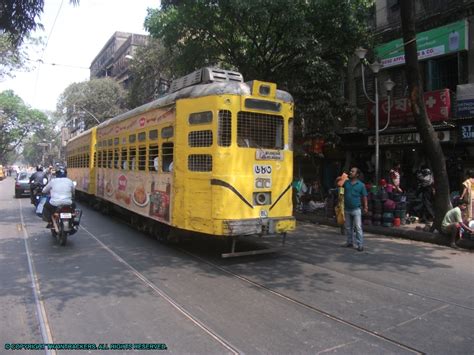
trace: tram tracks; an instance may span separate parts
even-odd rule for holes
[[[218,270],[265,292],[267,292],[277,297],[304,308],[310,311],[322,316],[335,322],[351,328],[359,332],[363,333],[394,345],[399,348],[406,350],[415,354],[424,354],[424,352],[408,345],[391,338],[350,321],[344,319],[336,315],[302,301],[278,291],[277,291],[266,286],[261,283],[254,281],[246,277],[233,272],[228,269],[181,248],[177,248],[182,252]],[[330,351],[337,347],[325,350]],[[343,345],[348,345],[351,343],[347,343]]]
[[[411,346],[390,338],[378,332],[344,319],[334,314],[300,300],[276,290],[270,288],[260,283],[233,272],[224,267],[180,247],[173,248],[189,256],[198,261],[218,270],[223,273],[231,276],[260,290],[271,294],[281,299],[310,311],[332,321],[345,326],[354,330],[395,346],[399,348],[415,354],[424,354],[424,352]],[[106,250],[114,256],[114,258],[126,266],[144,283],[167,301],[175,308],[191,320],[197,325],[231,352],[236,354],[240,353],[236,347],[219,335],[216,331],[209,328],[195,317],[182,306],[163,291],[132,266],[129,264],[89,231],[81,225],[84,230],[102,246]],[[338,348],[357,343],[361,339],[338,345],[329,349],[324,349],[321,353],[332,351]],[[121,222],[133,227],[133,226],[120,218]],[[302,259],[297,261],[305,262]]]

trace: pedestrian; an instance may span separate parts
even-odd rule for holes
[[[397,161],[397,162],[394,163],[393,167],[390,171],[389,174],[390,178],[390,182],[394,187],[395,191],[399,193],[403,192],[401,188],[400,188],[401,168],[401,163]]]
[[[349,180],[345,181],[343,186],[344,188],[344,204],[345,226],[347,240],[343,247],[354,247],[354,232],[355,234],[355,241],[358,252],[364,251],[362,223],[362,213],[361,206],[362,206],[364,214],[368,212],[367,190],[364,184],[359,179],[361,173],[360,169],[356,167],[351,167],[349,174]]]
[[[432,220],[434,217],[433,198],[434,200],[434,182],[432,173],[430,169],[426,166],[422,166],[420,170],[416,174],[418,182],[417,196],[421,199],[421,204],[413,208],[420,218],[420,222],[426,222]]]
[[[463,222],[462,215],[463,211],[467,210],[468,204],[466,201],[460,200],[459,206],[455,207],[447,212],[442,222],[441,227],[441,231],[446,234],[450,237],[450,246],[453,248],[457,248],[456,241],[460,238],[460,234],[461,228],[468,232],[473,233],[473,230],[467,225]]]
[[[459,199],[467,202],[467,207],[465,213],[465,219],[469,220],[473,220],[472,215],[474,200],[474,194],[473,192],[474,188],[474,171],[470,170],[466,171],[467,179],[462,183],[463,187],[463,191]]]

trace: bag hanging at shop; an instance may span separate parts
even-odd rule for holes
[[[340,186],[339,191],[338,198],[338,202],[335,208],[336,221],[338,225],[343,225],[345,224],[344,207],[344,188]]]

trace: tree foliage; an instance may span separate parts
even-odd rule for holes
[[[295,98],[298,119],[306,121],[308,132],[328,132],[333,131],[338,118],[349,116],[341,88],[348,59],[356,47],[368,41],[367,16],[374,1],[367,0],[256,0],[252,1],[234,0],[197,0],[171,1],[162,1],[162,9],[150,9],[145,24],[151,35],[161,40],[176,59],[173,64],[176,73],[182,75],[203,66],[217,66],[240,71],[247,80],[257,79],[276,82],[280,88],[288,90]]]
[[[7,0],[0,3],[0,33],[7,35],[14,46],[15,47],[21,44],[25,36],[38,28],[44,27],[38,22],[39,18],[43,11],[44,7],[44,0]],[[70,0],[70,3],[75,5],[79,4],[79,0]]]
[[[135,53],[133,58],[130,63],[129,69],[131,74],[132,82],[128,95],[128,104],[131,109],[146,103],[160,96],[166,89],[168,81],[172,74],[171,70],[173,59],[165,50],[162,44],[158,40],[151,39],[147,45],[143,47],[139,47]]]
[[[8,90],[0,93],[0,162],[5,165],[8,154],[14,152],[21,143],[25,141],[32,132],[43,130],[47,123],[47,118],[45,114],[38,110],[29,108],[19,96],[15,95],[13,91]]]
[[[110,78],[100,78],[69,85],[61,95],[58,101],[57,110],[57,115],[61,116],[66,112],[66,119],[71,122],[75,120],[77,124],[84,121],[84,129],[90,128],[107,119],[115,116],[125,111],[126,93],[122,87],[114,80]]]
[[[48,119],[44,126],[41,129],[37,130],[22,143],[22,154],[24,162],[32,166],[42,163],[46,165],[51,165],[59,160],[61,142],[60,131],[57,125],[57,120],[53,116],[51,112],[47,114]],[[44,143],[48,143],[50,146],[44,146]],[[43,163],[43,157],[45,160]]]

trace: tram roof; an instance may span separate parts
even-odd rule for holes
[[[240,82],[215,82],[213,83],[201,84],[188,87],[159,98],[158,99],[143,105],[102,122],[97,127],[99,128],[110,125],[108,124],[119,122],[129,118],[157,108],[165,107],[174,103],[179,99],[205,97],[205,96],[218,95],[235,95],[244,96],[251,95],[252,82],[248,82],[244,83]],[[281,90],[276,90],[276,99],[289,103],[293,103],[293,97],[288,92]]]

